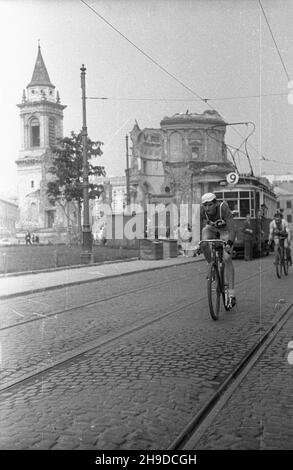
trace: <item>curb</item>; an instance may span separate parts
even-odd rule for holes
[[[203,259],[197,259],[191,258],[188,262],[187,260],[184,262],[161,266],[157,266],[146,268],[138,269],[130,272],[106,275],[102,277],[74,281],[58,285],[47,286],[45,287],[33,289],[29,289],[25,291],[15,293],[0,295],[0,300],[4,300],[30,294],[42,292],[49,290],[53,290],[71,286],[94,282],[130,275],[137,274],[148,271],[152,271],[164,269],[170,267],[174,267],[181,266],[195,262],[200,262],[205,260]],[[75,268],[86,267],[83,265],[79,265]],[[37,274],[36,270],[30,274]],[[97,264],[93,264],[89,266],[94,266]],[[62,270],[67,270],[71,268],[67,268]],[[136,258],[131,260],[137,260]],[[57,269],[58,271],[61,269]]]
[[[139,260],[139,257],[132,257],[134,258],[129,258],[113,260],[107,260],[103,262],[91,263],[66,266],[61,266],[53,268],[46,268],[37,270],[17,272],[8,273],[4,274],[0,274],[0,279],[2,278],[13,277],[36,274],[42,273],[59,271],[66,270],[75,269],[94,266],[98,266],[106,264],[116,264],[116,263],[132,261]]]

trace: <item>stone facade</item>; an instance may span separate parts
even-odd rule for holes
[[[18,218],[18,206],[16,203],[1,196],[0,197],[0,238],[10,238],[15,236],[16,226],[16,222]]]
[[[211,191],[216,184],[230,172],[235,170],[233,164],[228,160],[225,143],[226,123],[217,112],[208,110],[202,114],[192,113],[176,114],[171,117],[164,117],[160,124],[160,129],[140,129],[137,121],[130,134],[132,143],[130,167],[131,201],[144,205],[151,202],[158,203],[164,203],[173,202],[177,204],[184,203],[190,204],[200,202],[200,197],[204,192]]]

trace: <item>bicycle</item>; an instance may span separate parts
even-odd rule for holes
[[[199,246],[203,243],[208,243],[211,250],[211,263],[209,264],[209,268],[207,280],[207,291],[210,314],[213,320],[218,321],[220,309],[220,299],[222,295],[223,304],[226,311],[231,310],[232,306],[228,293],[228,287],[225,281],[225,265],[223,259],[223,251],[226,243],[222,240],[218,239],[209,239],[207,240],[203,240],[199,242]]]
[[[284,240],[288,237],[280,236],[279,237],[279,244],[275,259],[276,273],[278,278],[281,278],[282,274],[282,269],[284,273],[287,277],[288,273],[289,265],[287,257],[287,249],[286,251],[284,244]]]

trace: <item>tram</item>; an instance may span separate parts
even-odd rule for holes
[[[236,184],[228,184],[224,181],[220,182],[218,186],[214,187],[213,190],[219,201],[226,201],[233,214],[236,227],[236,238],[234,244],[234,257],[241,257],[244,253],[244,240],[242,230],[246,215],[250,215],[254,232],[253,237],[253,256],[269,255],[270,249],[268,241],[269,237],[269,224],[277,210],[277,198],[273,191],[272,186],[266,178],[253,176],[242,175],[238,175],[239,177]]]

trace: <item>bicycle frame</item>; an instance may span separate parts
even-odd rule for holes
[[[220,297],[222,296],[223,303],[226,310],[230,310],[231,306],[229,304],[227,286],[225,283],[225,265],[223,259],[223,249],[226,243],[220,239],[210,239],[206,240],[199,241],[199,245],[206,243],[209,245],[211,252],[211,262],[209,266],[209,270],[207,282],[207,290],[209,306],[210,313],[213,320],[217,320],[219,316],[220,306]]]

